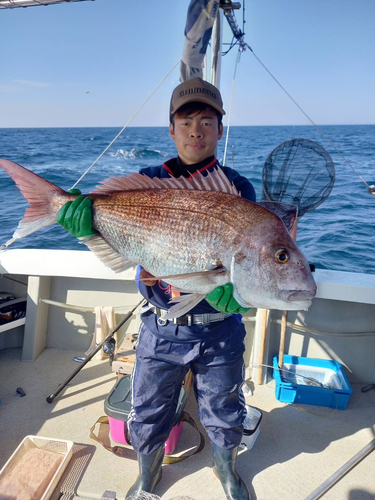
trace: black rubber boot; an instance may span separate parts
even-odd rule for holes
[[[235,468],[236,460],[238,451],[238,447],[230,450],[218,447],[215,443],[211,443],[212,455],[213,453],[214,467],[213,469],[215,474],[220,480],[228,500],[250,500],[250,496],[247,487],[238,474]]]
[[[140,496],[141,492],[151,493],[162,477],[162,464],[164,456],[164,446],[162,446],[149,455],[137,453],[139,468],[139,474],[136,481],[129,490],[124,500],[136,500]]]

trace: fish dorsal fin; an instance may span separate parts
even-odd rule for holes
[[[100,235],[97,234],[92,236],[87,237],[83,237],[79,239],[81,243],[85,244],[90,250],[94,252],[97,257],[103,262],[103,264],[110,268],[117,273],[124,271],[136,265],[129,261],[104,240]]]
[[[175,189],[209,191],[215,191],[240,196],[236,187],[229,180],[220,168],[215,168],[212,172],[206,171],[205,174],[198,172],[194,174],[189,178],[182,177],[176,178],[172,177],[163,179],[157,178],[151,178],[146,175],[137,173],[132,173],[126,176],[112,177],[102,182],[91,194],[97,193],[104,194],[119,191],[142,190],[153,189],[151,190],[164,189]]]

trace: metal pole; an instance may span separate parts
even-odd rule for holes
[[[281,326],[280,342],[279,347],[279,362],[278,364],[281,371],[283,367],[283,361],[285,349],[285,341],[286,337],[287,321],[288,311],[283,311],[282,315]]]
[[[304,500],[317,500],[323,496],[327,490],[335,484],[348,472],[354,467],[370,453],[375,449],[375,439],[374,439],[361,450],[345,464],[339,469],[329,478],[323,483],[313,492]]]
[[[266,335],[268,320],[268,315],[269,311],[267,309],[263,309],[262,312],[262,327],[260,351],[259,358],[258,379],[258,384],[261,385],[263,380],[263,370],[264,356],[266,339]]]
[[[211,60],[211,84],[220,89],[221,65],[222,39],[222,31],[221,27],[223,14],[222,9],[218,9],[216,19],[213,26],[212,37]]]
[[[286,333],[287,325],[288,311],[283,311],[282,317],[281,328],[280,342],[279,349],[279,361],[278,365],[280,370],[280,376],[282,375],[283,363],[284,354],[285,350],[285,345]],[[297,231],[298,219],[296,219],[294,224],[290,231],[290,234],[294,240],[295,242],[297,238]]]

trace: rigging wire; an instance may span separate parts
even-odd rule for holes
[[[246,49],[246,45],[244,40],[245,32],[244,33],[245,25],[245,0],[244,0],[243,4],[242,32],[239,28],[234,14],[233,9],[229,9],[225,10],[225,16],[233,34],[229,49],[225,52],[222,53],[222,56],[227,55],[234,46],[239,45],[235,66],[233,79],[232,86],[231,95],[228,118],[228,122],[225,145],[223,161],[223,165],[226,165],[226,160],[229,136],[230,125],[233,99],[236,76],[237,66],[240,60],[241,51],[242,52]],[[233,167],[233,151],[232,153],[232,169]]]
[[[227,127],[225,145],[223,161],[223,166],[227,165],[226,164],[226,160],[228,144],[230,127],[231,116],[233,99],[234,91],[236,76],[237,66],[239,62],[241,54],[241,47],[239,47],[235,65],[233,80],[232,85],[230,104],[229,108],[228,117],[228,123]]]
[[[140,107],[128,121],[122,129],[117,135],[92,164],[76,182],[71,189],[75,188],[78,184],[87,174],[110,148],[121,135],[133,120],[155,93],[167,78],[173,71],[179,63],[180,63],[181,59],[179,59],[172,68],[160,82],[157,86],[143,103]]]
[[[322,131],[295,100],[287,91],[270,71],[259,58],[247,43],[246,46],[251,52],[256,59],[261,65],[268,73],[277,84],[286,94],[305,116],[315,128],[319,133],[331,146],[336,152],[353,171],[362,181],[366,186],[369,193],[372,193],[373,186],[370,186],[363,178],[359,173],[351,164],[342,154],[335,145]]]
[[[131,117],[123,128],[92,164],[74,184],[71,189],[75,188],[78,184],[88,173],[122,134],[132,121],[142,109],[167,78],[173,71],[179,63],[180,63],[181,59],[179,59],[172,68],[161,81],[132,117]],[[0,252],[3,251],[15,242],[18,238],[13,237],[3,244],[0,248]]]
[[[305,116],[318,132],[330,145],[343,160],[361,180],[366,185],[367,189],[370,194],[375,194],[375,186],[369,185],[359,173],[343,155],[335,145],[323,132],[308,115],[296,101],[287,91],[259,58],[250,46],[244,41],[245,31],[245,0],[243,2],[243,19],[242,32],[238,27],[233,10],[229,9],[225,12],[228,23],[233,33],[233,37],[228,50],[222,55],[226,55],[235,45],[239,44],[242,51],[249,49],[257,60],[279,86],[299,109]],[[237,39],[235,43],[233,43],[233,39]]]
[[[222,44],[225,45],[229,45],[229,46],[228,50],[227,50],[220,55],[224,56],[227,55],[230,51],[231,49],[237,45],[238,45],[238,41],[237,39],[234,43],[235,36],[233,36],[232,40],[229,44],[225,43]]]

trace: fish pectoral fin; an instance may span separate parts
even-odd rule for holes
[[[87,237],[79,238],[80,243],[85,244],[89,249],[95,253],[95,254],[103,264],[110,268],[117,273],[124,271],[136,265],[128,260],[114,249],[103,237],[98,234]]]
[[[148,272],[144,269],[142,269],[140,273],[140,275],[139,279],[135,279],[135,281],[140,281],[144,282],[147,286],[154,286],[156,283],[158,278],[157,278]]]
[[[169,320],[173,318],[177,318],[182,316],[187,313],[200,302],[205,298],[206,294],[187,294],[176,297],[172,298],[169,302],[170,304],[175,303],[170,308],[167,314],[162,318]]]
[[[149,273],[144,276],[140,275],[139,281],[143,281],[147,284],[147,281],[162,280],[166,281],[167,280],[177,280],[184,279],[182,280],[193,279],[200,282],[202,278],[204,282],[207,283],[207,278],[210,276],[215,276],[223,274],[227,271],[224,267],[220,267],[212,270],[203,271],[188,273],[170,275],[158,276],[154,276]]]

